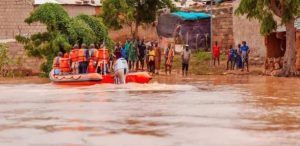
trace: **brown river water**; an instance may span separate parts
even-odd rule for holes
[[[179,80],[172,82],[172,78],[167,78],[145,85],[136,84],[118,85],[99,85],[84,87],[60,87],[49,84],[0,84],[0,146],[7,146],[295,146],[300,145],[300,79],[292,78],[278,78],[254,76],[202,76]]]

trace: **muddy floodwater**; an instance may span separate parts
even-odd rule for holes
[[[167,78],[147,85],[133,84],[128,84],[124,86],[110,85],[99,85],[84,87],[60,87],[49,84],[0,84],[0,146],[7,146],[295,146],[300,145],[300,80],[293,78],[278,78],[254,76],[202,76],[179,80],[172,82],[172,78]]]

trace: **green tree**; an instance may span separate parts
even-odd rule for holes
[[[84,43],[87,44],[91,44],[95,42],[96,42],[96,35],[92,28],[86,23],[82,20],[78,18],[72,18],[68,25],[68,29],[69,39],[72,44],[78,43],[80,44]]]
[[[46,4],[41,5],[34,11],[31,14],[25,21],[26,23],[30,24],[36,22],[42,23],[47,27],[47,31],[34,34],[30,36],[16,36],[17,41],[24,44],[24,47],[28,55],[41,58],[46,61],[41,66],[42,71],[47,75],[51,71],[52,67],[53,58],[57,55],[58,52],[65,52],[70,50],[72,45],[78,42],[80,46],[82,42],[88,44],[99,42],[98,41],[110,39],[107,32],[107,28],[99,21],[95,17],[82,15],[71,19],[62,6],[57,4],[46,3]]]
[[[264,35],[268,34],[275,30],[276,30],[277,26],[282,25],[286,26],[286,51],[284,57],[284,62],[283,67],[281,72],[281,76],[288,76],[296,72],[295,66],[296,58],[296,29],[294,25],[295,21],[299,16],[300,12],[300,0],[241,0],[239,7],[236,9],[235,14],[238,15],[246,15],[250,19],[258,19],[261,24],[261,28],[260,32]],[[280,19],[280,22],[275,21],[275,15]]]
[[[155,21],[158,10],[164,8],[170,8],[171,10],[175,10],[175,8],[171,1],[172,0],[104,0],[103,3],[103,12],[101,16],[102,16],[106,25],[111,28],[118,29],[122,28],[122,24],[123,26],[125,24],[130,26],[131,28],[131,32],[133,36],[137,36],[138,34],[138,27],[143,23],[151,23]],[[133,31],[133,23],[135,26],[134,33]]]
[[[96,36],[95,40],[96,39],[93,43],[95,44],[95,46],[99,48],[102,44],[106,44],[104,45],[109,49],[111,53],[113,53],[115,48],[114,49],[115,44],[113,40],[109,37],[108,30],[108,29],[104,24],[101,18],[98,18],[96,17],[83,14],[80,15],[75,18],[83,20],[92,30],[95,34]]]

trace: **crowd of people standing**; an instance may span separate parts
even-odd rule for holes
[[[159,74],[163,58],[164,58],[165,73],[170,75],[172,71],[173,61],[174,61],[175,51],[174,46],[168,44],[167,48],[160,48],[157,41],[144,42],[144,39],[135,38],[137,39],[127,39],[125,43],[118,42],[115,47],[114,52],[109,52],[109,50],[103,45],[97,48],[92,44],[89,46],[82,44],[81,45],[75,44],[70,52],[64,52],[66,53],[59,52],[57,57],[54,58],[53,62],[53,66],[54,74],[58,75],[75,74],[95,73],[99,73],[103,74],[108,73],[112,70],[113,63],[120,58],[124,58],[128,63],[128,72],[141,71],[147,71],[153,74]],[[183,64],[183,70],[186,70],[187,75],[188,65],[187,60],[189,60],[189,57]],[[185,58],[191,56],[190,55],[185,55],[184,54]]]
[[[130,71],[142,71],[146,70],[151,73],[154,74],[159,74],[161,68],[161,64],[164,53],[165,69],[166,74],[171,74],[173,59],[175,55],[175,51],[173,46],[170,43],[166,49],[160,48],[157,41],[154,41],[146,42],[142,39],[137,38],[135,39],[127,39],[125,43],[119,42],[117,44],[115,50],[114,57],[119,58],[125,58],[128,62]]]
[[[243,72],[246,68],[247,72],[249,72],[249,59],[250,49],[246,41],[242,41],[242,45],[240,44],[239,43],[236,50],[231,44],[230,47],[226,50],[227,58],[227,70],[241,69]],[[215,67],[217,62],[218,65],[220,65],[220,47],[216,41],[213,47],[213,63]]]

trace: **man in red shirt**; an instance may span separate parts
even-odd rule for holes
[[[213,47],[213,53],[214,67],[216,64],[215,65],[216,59],[218,61],[218,65],[220,65],[220,47],[218,46],[218,42],[216,41],[214,46]]]

